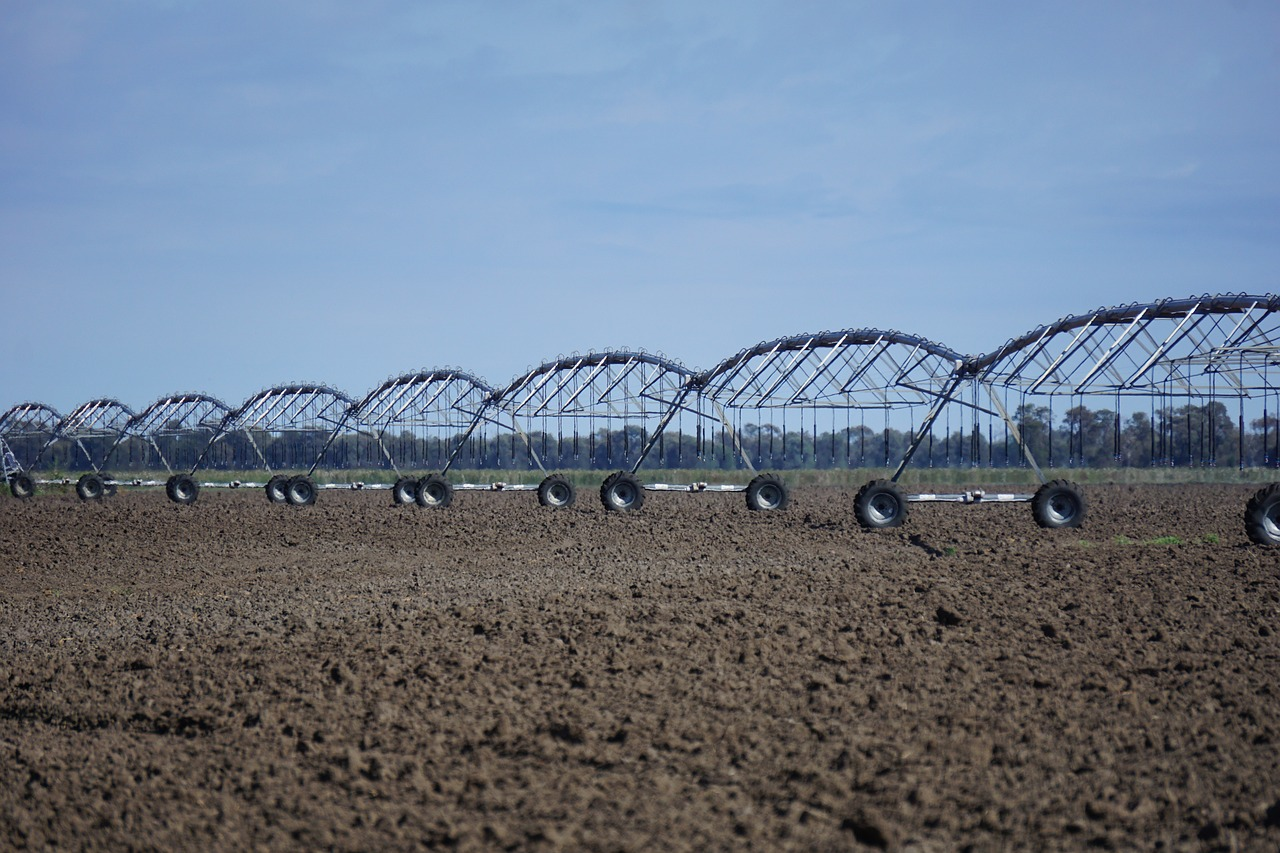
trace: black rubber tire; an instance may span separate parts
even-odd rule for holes
[[[199,484],[188,474],[179,474],[170,478],[166,485],[166,493],[172,502],[182,505],[191,505],[197,500],[199,493]]]
[[[789,503],[789,490],[778,475],[770,473],[758,475],[751,480],[745,492],[747,508],[752,511],[778,511],[786,509]]]
[[[624,471],[619,471],[607,476],[600,489],[601,501],[606,510],[618,512],[634,512],[642,509],[645,497],[643,488],[636,476]]]
[[[410,477],[400,477],[395,483],[392,490],[392,497],[394,505],[411,505],[415,503],[417,491],[417,480]]]
[[[9,485],[11,493],[15,498],[24,500],[33,497],[36,490],[34,481],[27,473],[18,473],[11,476]]]
[[[559,509],[572,507],[576,499],[576,490],[570,481],[562,475],[553,474],[546,477],[540,484],[537,491],[539,505],[553,509]]]
[[[76,485],[76,492],[79,498],[83,501],[99,500],[104,496],[105,486],[101,477],[95,473],[86,473],[79,478]]]
[[[859,525],[865,529],[883,529],[899,527],[905,522],[908,512],[907,500],[901,489],[893,481],[881,479],[872,481],[863,486],[855,496],[854,504],[855,516]]]
[[[117,494],[118,484],[111,474],[103,472],[99,475],[103,482],[103,495],[107,498],[113,497]]]
[[[284,503],[288,501],[287,488],[290,477],[278,474],[272,476],[268,481],[265,487],[265,492],[268,500],[272,503]]]
[[[1244,517],[1247,537],[1254,543],[1261,545],[1280,545],[1280,483],[1274,483],[1261,489],[1251,497],[1246,506]]]
[[[1078,528],[1083,524],[1086,513],[1086,502],[1082,491],[1079,486],[1069,481],[1060,479],[1048,482],[1038,489],[1031,502],[1032,515],[1037,525],[1044,529]]]
[[[416,502],[420,507],[441,509],[449,507],[453,497],[453,489],[449,481],[439,474],[430,474],[418,481],[416,492]]]
[[[309,506],[315,503],[317,495],[317,490],[313,482],[305,475],[298,475],[289,479],[286,486],[287,502],[293,506]]]

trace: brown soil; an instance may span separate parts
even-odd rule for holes
[[[530,494],[463,493],[443,512],[391,506],[388,492],[325,492],[311,509],[269,505],[259,492],[204,491],[196,505],[179,508],[157,493],[122,493],[95,505],[54,493],[0,505],[0,847],[70,848],[852,849],[1280,849],[1280,550],[1249,545],[1240,520],[1250,487],[1124,487],[1089,487],[1090,518],[1084,530],[1042,532],[1025,505],[914,505],[906,528],[870,534],[856,527],[848,490],[797,490],[786,513],[750,514],[739,495],[650,494],[641,514],[607,515],[590,493],[570,512],[542,510]]]

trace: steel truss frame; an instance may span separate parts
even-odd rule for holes
[[[1085,314],[1071,315],[1011,340],[994,352],[968,360],[963,371],[985,385],[1005,387],[1030,394],[1087,395],[1157,395],[1170,392],[1192,396],[1247,396],[1261,392],[1274,392],[1277,384],[1269,379],[1267,367],[1280,365],[1280,297],[1226,294],[1103,308]]]
[[[153,449],[168,473],[173,476],[183,442],[203,437],[205,441],[198,449],[202,451],[217,434],[230,411],[230,407],[219,399],[200,393],[170,395],[159,399],[128,421],[108,455],[129,439],[139,439]],[[192,462],[189,470],[193,472],[201,451]]]
[[[57,436],[57,428],[64,418],[57,410],[43,403],[35,402],[23,402],[12,407],[0,416],[0,437],[6,441],[23,467],[29,470],[35,465],[45,449]]]
[[[959,352],[921,337],[891,330],[853,329],[783,337],[747,348],[701,375],[699,382],[702,392],[728,409],[767,409],[797,406],[880,409],[929,404],[942,393],[964,358]]]
[[[1045,478],[1000,401],[997,389],[1021,395],[1122,398],[1223,398],[1240,400],[1242,421],[1244,400],[1278,393],[1270,368],[1280,368],[1280,297],[1273,295],[1205,295],[1101,308],[1082,314],[1070,315],[1011,340],[992,353],[968,359],[961,373],[974,384],[973,409],[992,413],[976,404],[978,387],[984,390],[991,405],[1011,430],[1042,483]]]
[[[451,367],[406,374],[385,381],[352,408],[345,427],[352,432],[374,441],[387,465],[398,475],[411,466],[405,459],[395,460],[399,436],[392,434],[395,429],[411,434],[415,452],[420,442],[429,459],[431,442],[437,442],[437,458],[444,458],[441,474],[451,467],[478,423],[485,417],[495,392],[485,381],[471,374]]]
[[[89,401],[81,405],[63,418],[57,425],[54,433],[42,448],[32,467],[37,466],[46,452],[58,441],[68,441],[79,449],[95,474],[102,474],[111,453],[119,441],[134,413],[130,408],[114,399],[103,398]]]
[[[936,404],[951,394],[955,374],[965,358],[960,352],[922,337],[894,330],[860,328],[783,337],[749,347],[702,374],[699,380],[700,393],[711,400],[723,430],[733,437],[736,453],[749,469],[755,470],[748,454],[744,452],[731,421],[773,410],[804,409],[819,410],[887,410]]]
[[[305,469],[306,476],[310,477],[322,462],[355,404],[351,398],[341,392],[320,384],[302,383],[277,386],[262,391],[252,396],[236,409],[227,414],[192,469],[192,473],[202,467],[219,442],[225,442],[241,434],[264,471]],[[298,433],[310,434],[312,444],[320,443],[313,455],[307,452],[308,448],[305,443],[299,456],[287,445],[283,452],[290,455],[272,454],[272,445],[279,447],[278,438]],[[236,483],[247,486],[259,484]]]
[[[586,450],[596,459],[601,450],[609,462],[619,455],[622,467],[635,475],[656,446],[669,423],[682,411],[687,397],[694,390],[699,373],[667,357],[637,350],[618,350],[569,355],[540,365],[519,376],[497,394],[485,420],[520,437],[531,462],[546,473],[549,450],[538,452],[550,442],[554,423],[557,461],[563,458],[566,432],[576,457]],[[649,484],[648,488],[673,488],[662,484]]]
[[[1245,398],[1277,392],[1268,368],[1280,366],[1280,297],[1273,295],[1227,294],[1180,298],[1102,308],[1084,314],[1070,315],[1013,339],[992,353],[964,359],[915,435],[891,479],[896,483],[947,402],[955,401],[977,412],[1001,418],[1025,455],[1041,485],[1046,478],[997,393],[997,388],[1023,395],[1086,397],[1167,396]],[[958,496],[918,495],[911,499],[982,500],[982,494]],[[1031,500],[1031,495],[999,495],[1000,500]],[[984,389],[990,407],[978,405],[978,388]],[[965,401],[961,392],[964,384],[972,385],[971,400]]]

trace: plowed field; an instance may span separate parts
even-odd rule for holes
[[[606,514],[591,493],[566,512],[542,510],[529,493],[460,493],[445,511],[391,506],[388,492],[324,492],[310,509],[267,504],[260,492],[205,491],[194,506],[173,506],[159,492],[129,493],[88,505],[61,493],[0,502],[0,848],[675,849],[1063,849],[1280,849],[1280,550],[1249,545],[1240,520],[1250,487],[1088,487],[1089,518],[1083,530],[1040,531],[1025,505],[913,505],[905,528],[868,534],[855,525],[849,490],[797,490],[785,513],[748,513],[739,495],[650,494],[640,514]]]

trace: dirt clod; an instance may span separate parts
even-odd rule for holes
[[[960,625],[963,621],[959,615],[953,611],[944,607],[940,606],[936,608],[935,617],[935,621],[939,624],[945,627],[954,627]]]

